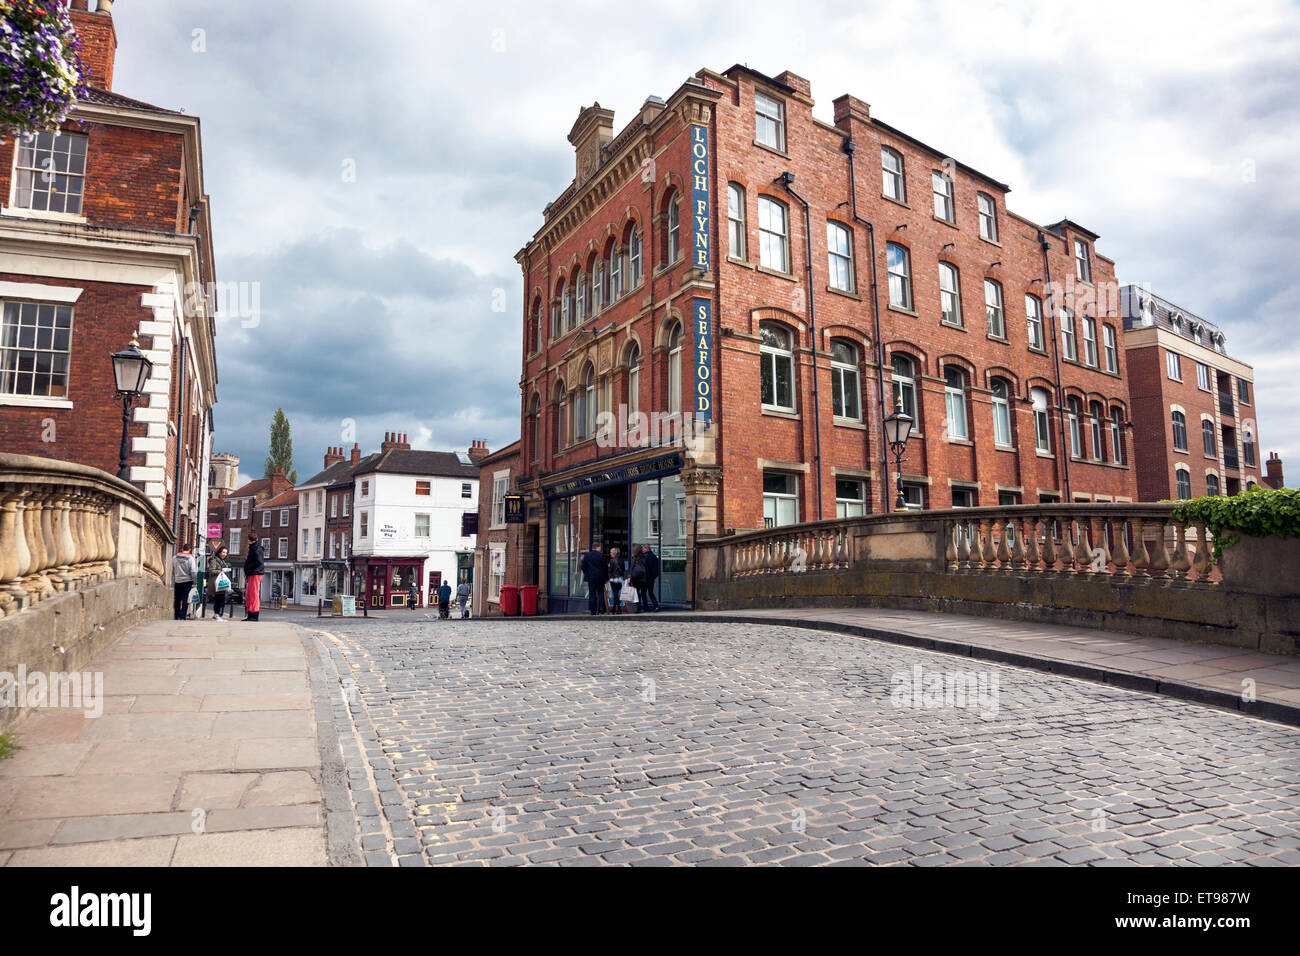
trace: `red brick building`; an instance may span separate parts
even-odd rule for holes
[[[502,586],[538,585],[539,555],[540,540],[537,523],[506,523],[506,496],[519,494],[520,462],[520,443],[517,441],[478,460],[479,475],[478,525],[475,559],[473,605],[480,617],[500,614],[500,595]]]
[[[594,541],[622,548],[649,543],[662,561],[661,599],[670,604],[690,601],[690,551],[696,536],[887,510],[897,493],[880,423],[899,400],[917,424],[902,465],[908,506],[929,508],[1062,500],[1131,500],[1137,495],[1126,423],[1130,420],[1114,264],[1096,248],[1098,236],[1068,219],[1042,227],[1006,209],[1007,185],[872,117],[866,103],[846,95],[834,101],[834,124],[814,118],[810,83],[788,72],[773,78],[739,65],[721,74],[702,69],[665,100],[652,96],[620,133],[600,104],[582,110],[568,136],[576,155],[576,179],[545,209],[543,226],[517,256],[525,281],[520,487],[530,496],[529,527],[540,539],[541,581],[552,611],[585,603],[576,557]]]
[[[1227,355],[1225,335],[1218,326],[1148,291],[1132,285],[1122,288],[1125,349],[1128,361],[1138,484],[1140,500],[1184,499],[1217,494],[1232,495],[1269,481],[1261,473],[1253,367]],[[1269,466],[1281,484],[1281,462],[1274,454]]]
[[[130,420],[129,474],[175,528],[179,540],[194,545],[204,536],[212,418],[217,383],[214,311],[207,295],[215,280],[208,199],[204,189],[199,119],[131,99],[112,91],[116,33],[109,3],[89,13],[86,0],[73,0],[71,14],[89,74],[90,91],[59,129],[30,138],[8,137],[0,146],[0,444],[7,451],[78,462],[117,474],[123,410],[116,398],[111,356],[136,338],[153,363],[152,377]]]
[[[285,490],[262,501],[254,507],[252,526],[258,532],[263,545],[265,568],[261,595],[262,600],[274,606],[279,606],[281,602],[296,602],[295,573],[297,554],[297,541],[299,496],[297,490],[291,486]]]

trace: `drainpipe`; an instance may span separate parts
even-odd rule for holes
[[[176,439],[177,443],[175,459],[176,475],[173,498],[173,510],[171,528],[174,538],[178,532],[179,512],[183,481],[182,465],[187,407],[187,397],[185,377],[186,364],[186,337],[182,331],[179,348],[180,368],[178,374],[179,414]],[[178,539],[175,546],[179,547],[180,543]]]
[[[815,458],[817,481],[817,520],[823,520],[822,468],[817,353],[818,346],[815,317],[811,236],[810,206],[792,187],[795,175],[787,170],[780,175],[774,182],[781,184],[789,194],[803,206],[805,213],[805,226],[809,324],[812,343],[812,389],[815,441]]]
[[[844,146],[848,159],[850,181],[852,218],[867,228],[868,232],[871,263],[871,297],[874,326],[875,347],[878,376],[878,404],[881,433],[881,460],[884,479],[882,486],[882,498],[885,514],[893,510],[889,464],[884,428],[886,400],[883,374],[883,346],[878,305],[878,280],[876,251],[873,224],[859,215],[857,210],[854,153],[856,144],[851,140],[846,140]],[[867,452],[869,461],[869,446]]]
[[[1061,372],[1059,354],[1060,343],[1055,323],[1054,309],[1049,305],[1047,316],[1053,343],[1053,361],[1056,379],[1060,452],[1063,468],[1063,503],[1071,503],[1069,471],[1069,451],[1065,431],[1066,408],[1061,381]],[[1052,284],[1049,254],[1050,244],[1040,229],[1037,236],[1042,253],[1047,285],[1047,291],[1051,292]]]

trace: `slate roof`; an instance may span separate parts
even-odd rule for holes
[[[479,466],[475,463],[463,464],[456,453],[420,450],[390,449],[364,460],[353,474],[381,473],[387,474],[425,475],[443,477],[459,477],[475,479],[479,478]]]
[[[140,110],[179,115],[179,111],[163,108],[124,96],[114,92],[93,87],[89,87],[83,102],[97,105]]]

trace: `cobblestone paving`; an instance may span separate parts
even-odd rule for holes
[[[485,864],[638,865],[1087,864],[1300,865],[1300,731],[1225,712],[1049,675],[834,634],[760,625],[707,626],[635,618],[617,621],[441,622],[423,618],[409,621],[329,622],[317,637],[341,684],[335,710],[368,865]],[[935,676],[948,680],[946,697],[933,683]],[[970,674],[969,688],[951,682]]]

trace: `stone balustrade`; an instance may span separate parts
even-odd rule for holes
[[[698,544],[696,605],[708,609],[808,605],[888,606],[973,613],[1078,625],[1293,653],[1300,633],[1300,540],[1243,538],[1214,561],[1212,536],[1203,525],[1175,522],[1173,503],[1080,503],[1024,505],[894,513],[815,522],[701,540]]]
[[[164,556],[170,548],[171,533],[153,504],[132,485],[91,467],[29,456],[0,454],[0,618],[11,617],[63,593],[78,591],[119,577],[143,575],[161,582],[165,577]]]

